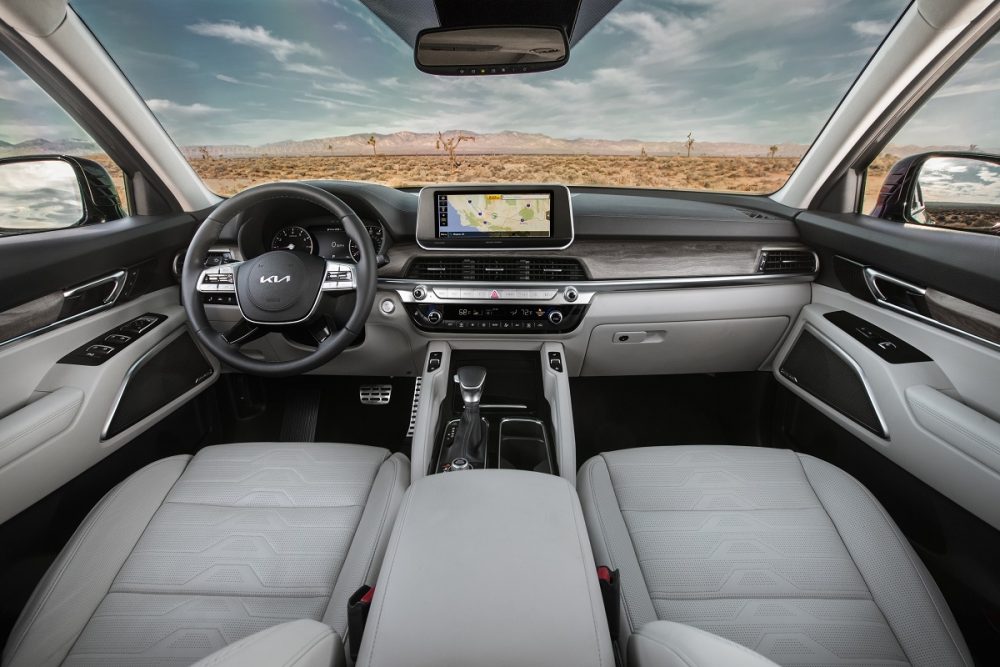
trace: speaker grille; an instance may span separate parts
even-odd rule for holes
[[[804,329],[779,369],[781,375],[815,397],[877,435],[883,438],[887,435],[882,427],[870,395],[856,369],[808,330]]]

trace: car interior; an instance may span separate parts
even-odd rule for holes
[[[0,427],[0,642],[3,666],[538,665],[669,667],[797,665],[1000,665],[1000,138],[997,125],[1000,1],[923,0],[862,3],[633,0],[303,0],[295,3],[0,0]],[[580,137],[582,160],[604,159],[589,127],[617,126],[618,91],[640,72],[662,71],[665,83],[641,94],[674,99],[673,71],[737,88],[759,84],[730,75],[747,54],[731,53],[723,66],[702,59],[722,21],[771,25],[831,72],[852,61],[848,76],[785,81],[783,92],[805,106],[823,98],[798,154],[776,137],[745,159],[768,170],[790,165],[773,187],[655,187],[568,171],[528,179],[509,174],[535,158],[498,148],[500,141],[542,142],[528,123],[488,135],[492,114],[514,124],[547,85],[540,109],[575,104],[583,76],[598,83],[596,111],[559,109],[563,137]],[[314,141],[316,153],[281,153],[280,138],[335,135],[265,114],[247,131],[241,114],[255,106],[248,95],[304,109],[329,127],[338,117],[398,119],[362,132],[345,154],[333,140]],[[639,179],[659,166],[732,159],[678,124],[670,155],[651,140],[628,147]],[[316,164],[391,165],[396,156],[438,170],[417,182],[296,172]],[[781,100],[762,87],[742,111],[700,96],[702,126],[760,106],[764,128],[781,126]],[[409,79],[458,120],[427,133],[426,152],[393,147],[425,129]],[[860,56],[838,37],[822,59],[794,31],[808,8],[817,35],[841,29],[870,45]],[[49,116],[18,117],[16,105],[38,99],[72,120],[81,133],[57,145]],[[172,99],[150,86],[204,76],[230,97]],[[216,42],[234,50],[233,65],[276,67],[274,76],[228,75],[205,48]],[[363,76],[367,49],[392,57],[394,76]],[[29,119],[47,132],[47,142],[7,141]],[[331,38],[321,45],[281,31],[308,25]],[[481,110],[446,98],[465,86],[485,102]],[[642,37],[662,59],[648,62],[627,52]],[[650,107],[626,121],[658,123],[669,114]],[[210,176],[225,165],[249,169],[258,175]],[[279,92],[302,76],[312,93]],[[677,26],[697,26],[705,40],[692,40]],[[608,64],[616,49],[633,70]],[[944,107],[970,115],[926,117]],[[472,173],[481,160],[497,178]]]

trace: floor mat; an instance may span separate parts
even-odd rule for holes
[[[765,446],[770,443],[770,417],[774,391],[774,381],[770,373],[751,372],[709,375],[573,378],[570,382],[573,406],[578,465],[600,452],[643,446],[687,444],[732,444]]]

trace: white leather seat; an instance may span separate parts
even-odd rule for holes
[[[3,665],[187,665],[255,633],[299,618],[321,621],[345,638],[347,598],[363,583],[374,584],[395,515],[410,477],[406,457],[373,447],[309,443],[250,443],[207,447],[194,456],[176,456],[148,465],[115,487],[90,513],[37,588],[11,634],[3,655]],[[289,625],[274,637],[300,636],[320,647],[329,646],[332,633],[317,632],[307,625]],[[268,642],[266,633],[251,642]]]
[[[690,625],[743,645],[782,665],[890,664],[895,665],[972,665],[972,660],[954,619],[932,578],[884,509],[862,485],[840,469],[815,458],[785,450],[727,446],[677,446],[634,449],[602,454],[587,461],[579,471],[578,489],[597,563],[619,568],[622,590],[622,638],[660,619]]]

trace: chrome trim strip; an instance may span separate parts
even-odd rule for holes
[[[495,303],[499,300],[478,300],[455,298],[442,299],[433,293],[433,287],[476,289],[504,288],[537,289],[557,289],[557,293],[553,299],[544,302],[571,305],[587,305],[595,293],[628,292],[669,289],[754,285],[791,284],[812,282],[816,276],[811,273],[796,274],[748,274],[738,275],[616,280],[581,281],[571,283],[539,282],[499,282],[414,280],[399,278],[378,278],[379,289],[395,290],[402,301],[408,303]],[[412,289],[420,284],[431,288],[426,299],[417,300],[412,297]],[[563,298],[564,288],[574,286],[579,292],[578,300],[567,303]],[[506,299],[499,302],[515,302],[519,299]],[[525,299],[520,301],[528,302],[541,301],[537,299]]]
[[[113,303],[120,295],[124,287],[126,271],[122,270],[112,274],[72,288],[63,292],[63,297],[67,299],[72,298],[82,293],[99,286],[107,283],[114,282],[115,284],[110,294],[102,303],[104,304]]]
[[[921,297],[925,295],[926,289],[876,270],[869,267],[864,267],[863,274],[869,289],[876,301],[877,305],[909,317],[944,331],[996,350],[1000,351],[1000,344],[964,330],[939,321],[915,311],[904,308],[889,301],[878,287],[876,281],[881,279],[908,290]]]
[[[1,342],[0,348],[19,341],[39,335],[113,307],[123,291],[125,284],[126,271],[122,270],[104,277],[67,290],[62,293],[64,299],[76,296],[91,288],[115,281],[115,285],[110,295],[102,303],[95,307],[79,313],[60,319],[31,331],[19,335]]]
[[[435,185],[422,187],[417,194],[418,202],[417,224],[415,238],[417,245],[424,250],[433,251],[487,252],[510,251],[549,251],[564,250],[570,247],[575,239],[575,222],[572,199],[574,195],[567,186],[559,184],[511,184],[488,184],[463,183],[455,185],[462,188],[469,187],[480,187],[488,189],[500,190],[509,187],[537,187],[541,189],[558,188],[566,191],[569,212],[570,228],[570,240],[564,245],[558,246],[502,248],[502,246],[481,248],[474,248],[462,247],[457,244],[452,247],[439,247],[427,246],[421,243],[419,202],[423,199],[422,194],[426,190],[446,189],[450,186]],[[525,192],[530,192],[526,188]]]
[[[887,441],[891,440],[890,431],[875,396],[875,393],[870,384],[864,371],[854,358],[841,347],[809,322],[805,322],[796,337],[795,342],[788,348],[789,352],[798,341],[803,332],[807,330],[829,348],[834,353],[847,363],[858,375],[869,398],[884,435],[872,434]],[[863,428],[865,427],[852,418],[803,388],[782,373],[780,364],[778,368],[780,374],[801,392],[811,397],[852,422],[857,424]],[[786,354],[781,363],[787,358]]]
[[[108,440],[108,433],[115,415],[129,383],[137,371],[153,356],[182,335],[187,329],[187,324],[181,324],[137,358],[127,370],[120,386],[112,402],[111,408],[100,432],[100,441]],[[199,381],[189,390],[173,400],[178,400],[187,395],[190,391],[219,372],[213,366],[210,374]],[[174,401],[170,401],[142,419],[152,416]],[[121,432],[123,433],[136,424],[134,424]]]

